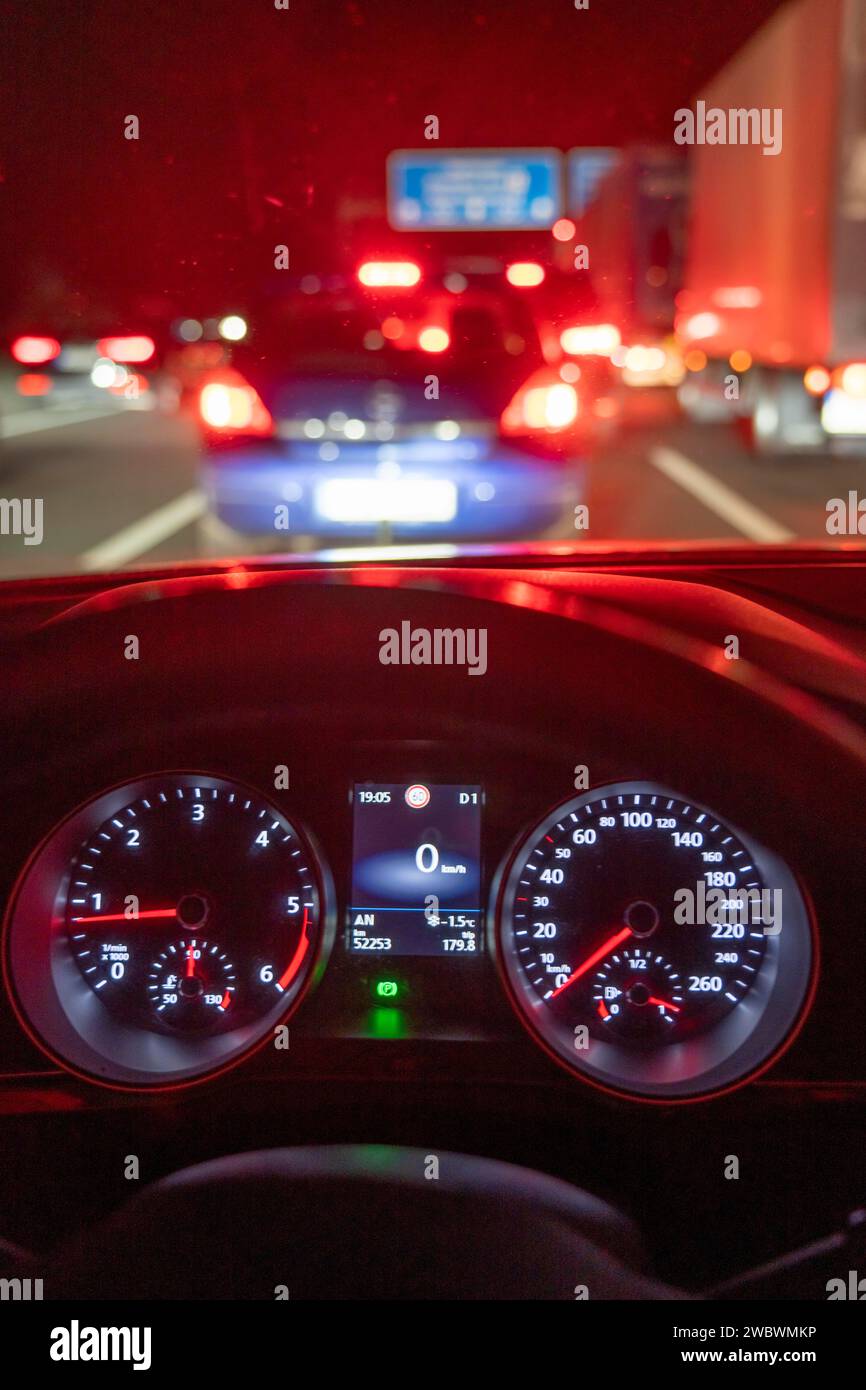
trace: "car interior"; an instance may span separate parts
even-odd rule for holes
[[[864,1059],[862,1044],[861,808],[866,782],[862,559],[805,548],[564,553],[554,545],[408,565],[383,554],[367,561],[228,564],[7,584],[1,614],[6,682],[2,825],[5,901],[2,1110],[5,1275],[49,1266],[54,1297],[269,1298],[283,1285],[296,1297],[411,1298],[591,1298],[817,1298],[841,1250],[862,1250]],[[784,930],[762,942],[760,1009],[743,1036],[724,1029],[750,1006],[737,996],[721,1022],[678,981],[680,959],[645,953],[665,995],[638,1025],[615,1019],[615,955],[590,995],[587,974],[556,1007],[584,991],[564,1021],[590,1020],[585,1056],[549,1024],[554,1002],[535,989],[514,953],[523,867],[566,825],[566,877],[596,832],[570,826],[609,806],[674,808],[674,815],[617,810],[591,874],[632,941],[663,942],[649,915],[674,834],[691,854],[708,814],[745,844],[786,898]],[[269,879],[261,879],[245,942],[224,912],[243,913],[236,875],[271,872],[235,850],[229,802],[247,789],[247,815],[300,841],[304,936],[282,976],[284,994],[242,1002],[250,972],[267,979]],[[459,911],[408,915],[416,823],[424,839],[415,861]],[[176,857],[141,858],[161,816],[179,814],[197,839]],[[199,935],[225,930],[238,964],[197,966]],[[437,664],[424,659],[423,633],[476,634]],[[673,1049],[658,1033],[685,1008],[696,1016]],[[139,888],[170,909],[130,909],[117,894]],[[197,1230],[195,1260],[177,1260],[177,1228]],[[188,954],[186,993],[161,943]],[[616,1045],[597,1037],[603,1021],[625,1029]],[[735,917],[713,932],[737,946]],[[90,925],[113,905],[111,934]]]
[[[0,1327],[11,1375],[135,1370],[190,1382],[293,1373],[312,1303],[443,1307],[559,1303],[584,1372],[642,1377],[694,1363],[812,1364],[825,1377],[857,1374],[866,1271],[866,0],[443,0],[431,7],[396,0],[0,1]],[[454,1336],[424,1327],[422,1369],[454,1376]],[[370,1333],[341,1324],[325,1347],[357,1367]],[[370,1360],[381,1375],[392,1343],[380,1336]]]

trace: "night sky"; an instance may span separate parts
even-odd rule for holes
[[[435,113],[440,119],[440,147],[607,144],[671,137],[674,114],[775,7],[779,0],[590,0],[590,11],[575,11],[572,0],[459,5],[435,0],[292,0],[288,13],[274,9],[273,0],[2,0],[0,161],[0,321],[50,282],[112,306],[149,293],[196,310],[198,298],[250,284],[278,241],[291,247],[293,267],[314,269],[333,249],[335,210],[341,200],[383,197],[385,156],[393,147],[424,146],[423,117]],[[140,141],[123,139],[123,118],[133,112],[141,121]]]

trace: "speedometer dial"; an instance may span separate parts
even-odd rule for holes
[[[118,787],[82,807],[57,829],[37,852],[16,894],[8,926],[8,959],[12,986],[26,1019],[40,1039],[65,1062],[97,1078],[118,1084],[149,1085],[184,1081],[216,1070],[260,1041],[300,997],[315,972],[328,938],[325,872],[306,833],[256,792],[226,778],[175,772]]]
[[[792,874],[778,857],[704,806],[650,783],[627,783],[598,788],[557,808],[521,842],[503,878],[495,925],[499,956],[517,1011],[539,1040],[570,1069],[607,1088],[660,1100],[690,1099],[723,1089],[764,1066],[789,1035],[803,1009],[813,971],[812,930],[807,908]]]

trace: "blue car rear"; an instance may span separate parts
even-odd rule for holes
[[[573,513],[582,496],[582,468],[577,459],[577,394],[542,359],[536,333],[521,304],[504,293],[472,290],[457,295],[444,290],[390,294],[353,291],[317,296],[294,295],[254,320],[249,341],[235,350],[231,366],[203,384],[198,405],[202,437],[202,483],[217,523],[244,537],[249,548],[279,549],[308,542],[373,540],[442,541],[540,535],[573,526]]]

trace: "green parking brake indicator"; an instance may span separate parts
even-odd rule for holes
[[[399,991],[398,983],[393,980],[379,980],[375,986],[375,993],[378,998],[385,999],[396,999],[398,995]]]

